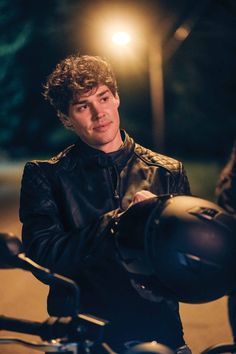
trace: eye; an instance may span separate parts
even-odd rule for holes
[[[103,102],[107,102],[109,100],[109,96],[108,95],[106,96],[101,97],[101,100],[99,101]]]
[[[88,107],[88,105],[86,104],[78,106],[77,105],[76,110],[77,112],[81,112],[85,111]]]

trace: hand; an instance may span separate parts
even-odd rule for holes
[[[145,190],[140,190],[142,191],[137,192],[134,196],[130,206],[137,203],[145,200],[151,198],[155,197],[157,196],[149,191]]]

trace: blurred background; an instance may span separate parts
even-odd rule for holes
[[[0,73],[1,91],[0,95],[1,105],[0,127],[1,157],[17,157],[50,154],[71,142],[71,137],[58,122],[53,111],[41,95],[42,85],[59,60],[72,53],[98,55],[108,58],[111,62],[117,75],[121,100],[121,109],[122,125],[141,143],[154,148],[157,143],[152,134],[153,122],[151,100],[160,100],[159,96],[163,96],[165,129],[163,140],[166,153],[182,155],[192,158],[224,159],[235,135],[236,125],[235,113],[236,73],[235,55],[236,51],[236,6],[234,0],[201,0],[109,1],[54,0],[46,1],[13,0],[15,1],[0,0],[1,19],[0,24],[0,56],[1,60]],[[154,67],[149,61],[154,52],[155,57],[162,56],[162,68],[163,94],[159,92],[150,93],[150,76],[160,76],[160,69],[156,60]],[[114,44],[112,37],[116,31],[127,31],[130,36],[130,43],[122,46]]]
[[[20,234],[21,226],[18,220],[20,181],[24,162],[30,159],[51,157],[76,140],[74,135],[62,127],[53,110],[43,98],[41,92],[46,79],[59,61],[70,54],[78,53],[103,56],[111,62],[117,77],[121,102],[120,110],[122,125],[139,143],[183,161],[189,177],[193,194],[209,199],[214,200],[214,188],[221,169],[227,159],[236,135],[236,0],[164,0],[146,1],[56,0],[42,1],[22,0],[0,0],[0,179],[0,231]],[[43,320],[46,315],[46,298],[47,288],[28,274],[18,271],[0,271],[0,283],[5,285],[0,306],[5,314]],[[182,305],[181,309],[188,338],[195,354],[210,344],[230,339],[224,298],[214,303],[197,306]]]

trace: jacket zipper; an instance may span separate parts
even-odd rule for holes
[[[116,183],[114,191],[114,198],[118,204],[118,207],[120,207],[120,189],[119,191],[120,187],[120,178],[117,167],[115,164],[113,167],[115,173],[116,179]]]
[[[115,208],[120,207],[120,200],[119,189],[120,183],[119,174],[116,166],[114,165],[111,167],[112,171],[109,168],[107,171],[107,172],[109,176],[109,180],[111,185],[113,197],[115,201]],[[114,173],[116,181],[114,181],[114,179],[112,175],[112,172]]]

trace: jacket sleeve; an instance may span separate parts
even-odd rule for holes
[[[218,200],[218,204],[230,213],[234,214],[236,217],[236,140],[230,157],[230,158],[228,162],[223,169],[216,187],[216,195]]]
[[[23,175],[22,181],[20,203],[20,219],[23,224],[22,233],[22,239],[24,248],[26,255],[41,265],[48,268],[54,272],[76,279],[79,273],[91,257],[98,259],[102,255],[107,243],[111,243],[110,230],[113,223],[113,218],[118,211],[115,210],[103,215],[97,220],[88,226],[81,228],[75,228],[69,231],[65,230],[62,224],[58,208],[53,195],[51,186],[43,171],[37,163],[32,162],[26,164]]]

